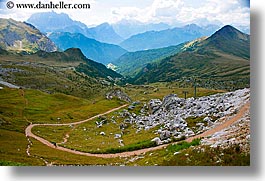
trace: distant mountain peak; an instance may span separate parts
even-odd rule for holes
[[[57,13],[53,11],[49,12],[33,13],[27,21],[28,22],[35,26],[43,32],[49,32],[54,31],[60,29],[60,30],[64,29],[68,27],[77,26],[83,29],[88,27],[84,24],[78,21],[75,21],[70,18],[68,14],[64,13]]]
[[[27,21],[35,26],[43,32],[47,33],[54,32],[61,32],[80,33],[86,36],[86,37],[94,39],[101,42],[113,44],[118,44],[123,41],[123,37],[122,39],[114,30],[110,24],[106,23],[101,24],[95,27],[88,28],[87,25],[81,22],[71,19],[68,14],[62,13],[59,14],[53,11],[49,12],[45,12],[32,14],[30,18]]]
[[[99,31],[107,31],[106,34],[109,33],[115,34],[113,33],[117,34],[116,33],[112,27],[109,23],[105,22],[106,23],[103,23],[95,27],[90,29],[90,30]]]
[[[86,57],[93,60],[106,64],[115,59],[116,59],[122,55],[127,52],[127,51],[116,45],[104,43],[98,41],[87,37],[82,34],[78,33],[61,32],[59,33],[53,33],[49,35],[49,38],[55,42],[60,49],[68,51],[70,51],[66,49],[74,47],[76,48],[80,48]],[[71,53],[78,53],[79,49],[70,49]]]
[[[223,35],[234,34],[238,33],[240,33],[238,32],[243,33],[241,32],[232,26],[230,25],[226,25],[219,30],[214,33],[216,34]]]
[[[101,24],[96,27],[110,27],[111,25],[109,23],[105,22]]]
[[[182,28],[201,28],[201,27],[194,23],[186,25]]]
[[[216,32],[210,37],[208,38],[210,39],[214,39],[220,37],[222,37],[226,39],[232,39],[247,40],[245,41],[249,40],[249,35],[246,34],[240,31],[234,27],[230,25],[226,25],[220,29]]]
[[[209,36],[214,32],[215,32],[214,28],[208,29],[203,28],[195,24],[190,24],[185,26],[172,28],[159,31],[149,31],[140,34],[134,35],[122,42],[120,45],[124,48],[130,51],[135,51],[153,49],[162,48],[175,45],[196,39],[205,36]]]

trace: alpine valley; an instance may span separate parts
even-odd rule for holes
[[[0,18],[0,165],[21,166],[107,165],[118,166],[151,166],[159,165],[184,166],[250,166],[250,36],[230,25],[221,26],[213,24],[202,26],[193,24],[177,27],[164,23],[144,23],[136,21],[122,20],[113,24],[105,23],[92,27],[72,19],[68,14],[52,12],[35,13],[25,22]]]

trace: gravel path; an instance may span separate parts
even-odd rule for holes
[[[90,121],[100,116],[102,116],[118,110],[127,106],[129,105],[124,105],[117,108],[112,109],[104,113],[100,114],[97,115],[85,120],[77,122],[72,123],[58,124],[31,124],[26,128],[25,133],[27,137],[31,137],[52,148],[63,151],[75,154],[87,156],[97,157],[104,158],[125,157],[134,156],[134,155],[138,155],[151,151],[158,150],[164,148],[173,143],[166,144],[154,147],[139,150],[127,152],[118,153],[114,154],[95,154],[83,152],[66,148],[60,146],[56,146],[47,140],[36,135],[31,132],[32,128],[36,126],[61,126],[76,125]],[[231,118],[230,118],[222,124],[218,125],[212,129],[207,131],[203,133],[189,138],[184,141],[190,142],[194,139],[199,138],[206,137],[211,135],[229,126],[235,122],[243,116],[246,111],[250,108],[250,103],[248,102],[240,109],[238,113]]]

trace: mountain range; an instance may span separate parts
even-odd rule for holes
[[[91,59],[104,64],[110,63],[112,61],[118,58],[122,55],[127,52],[127,51],[117,45],[108,44],[106,43],[102,43],[96,40],[89,38],[88,38],[82,34],[78,33],[58,32],[56,32],[51,34],[50,33],[49,37],[60,49],[65,50],[72,47],[79,48],[81,49],[85,56]]]
[[[62,52],[57,51],[57,48],[52,41],[31,24],[21,22],[10,19],[0,19],[0,59],[1,69],[0,73],[1,79],[23,87],[43,90],[47,92],[60,92],[69,94],[78,95],[79,93],[80,85],[86,84],[86,86],[80,86],[89,91],[86,95],[91,95],[95,89],[91,86],[98,87],[102,87],[102,81],[115,81],[116,78],[120,78],[123,76],[112,70],[107,68],[102,64],[94,61],[86,57],[79,48],[73,48],[71,47]],[[105,46],[103,51],[107,53],[108,47],[112,48],[116,46],[119,49],[124,50],[117,46],[100,43],[93,39],[90,40],[97,43],[95,49],[100,50],[100,45]],[[87,43],[90,39],[86,38],[81,40]],[[85,36],[81,34],[76,34],[80,36]],[[87,87],[92,87],[88,90]],[[18,48],[17,44],[20,45]],[[110,52],[113,53],[112,49]]]
[[[159,31],[167,29],[171,28],[169,27],[171,26],[165,23],[144,23],[134,20],[128,20],[124,19],[116,23],[112,24],[112,26],[115,31],[115,32],[125,39],[127,39],[134,35],[154,30],[155,31]]]
[[[152,63],[148,64],[134,77],[132,82],[136,84],[165,81],[166,82],[174,81],[184,79],[194,79],[195,76],[200,82],[200,86],[207,87],[207,86],[222,89],[231,89],[249,86],[250,60],[250,36],[243,33],[231,26],[227,25],[222,28],[209,37],[201,41],[188,44],[185,50],[178,53],[172,56],[170,56],[156,63]]]
[[[140,50],[135,52],[129,52],[117,45],[103,43],[79,33],[59,32],[50,32],[47,37],[31,24],[10,19],[0,19],[0,51],[2,56],[11,56],[10,51],[22,52],[22,56],[44,61],[48,59],[50,64],[56,62],[73,63],[76,71],[81,72],[95,78],[99,77],[104,78],[109,76],[114,77],[121,77],[121,75],[111,70],[106,68],[103,64],[111,63],[118,67],[117,71],[122,74],[130,77],[127,82],[135,84],[147,84],[151,82],[168,82],[194,78],[195,77],[199,80],[202,87],[210,86],[210,88],[231,89],[249,86],[250,48],[250,36],[229,25],[223,27],[217,31],[210,33],[218,27],[212,25],[201,27],[194,24],[189,25],[179,28],[168,29],[160,31],[151,31],[135,35],[120,44],[127,44],[131,46],[131,51]],[[72,23],[77,25],[86,29],[84,24],[70,20],[68,16],[62,16],[69,20],[61,23],[58,27],[62,27]],[[103,24],[101,27],[103,33],[105,28],[108,29],[108,24]],[[65,52],[57,52],[56,45]],[[53,23],[49,29],[52,30]],[[205,38],[204,35],[210,35]],[[168,46],[172,44],[178,45]],[[156,48],[161,46],[163,48]]]
[[[123,39],[118,35],[108,23],[104,23],[99,25],[95,27],[89,28],[84,24],[78,21],[75,21],[70,18],[67,14],[63,13],[57,14],[57,13],[53,11],[51,12],[45,12],[32,14],[31,17],[26,21],[28,22],[36,27],[41,31],[44,33],[57,32],[82,33],[80,34],[82,34],[89,38],[97,40],[103,42],[112,44],[116,44],[120,43]]]
[[[120,43],[120,46],[129,51],[136,51],[152,49],[161,48],[174,45],[177,45],[184,42],[193,40],[197,38],[199,38],[203,36],[208,36],[215,32],[218,28],[218,26],[214,25],[210,25],[206,27],[201,27],[194,24],[190,24],[183,27],[178,27],[170,29],[168,29],[160,31],[150,31],[132,36],[129,38]]]
[[[31,52],[35,52],[39,50],[41,50],[49,52],[56,51],[57,49],[56,45],[48,38],[32,25],[24,22],[19,22],[12,19],[4,19],[0,18],[0,47],[7,50],[14,51],[18,51],[22,52],[23,51],[31,53]]]

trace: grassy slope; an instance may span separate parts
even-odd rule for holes
[[[164,82],[157,82],[159,83],[154,83],[147,85],[128,85],[123,88],[124,91],[127,92],[130,97],[134,100],[139,100],[144,102],[148,102],[151,99],[157,99],[155,98],[163,99],[164,96],[173,93],[178,95],[179,97],[184,98],[184,97],[183,91],[188,91],[187,97],[193,97],[194,95],[194,88],[190,85],[186,85],[184,88],[180,83],[176,82],[174,83]],[[221,90],[206,89],[204,88],[197,88],[197,96],[202,97],[200,96],[205,96],[221,92],[225,92]]]
[[[31,157],[27,156],[25,151],[27,147],[28,143],[24,134],[24,130],[28,124],[27,120],[40,123],[52,123],[77,121],[105,111],[118,106],[120,102],[114,101],[99,101],[92,105],[91,101],[61,94],[55,94],[51,95],[35,90],[21,90],[4,88],[0,93],[0,118],[1,122],[0,129],[0,145],[6,145],[1,148],[0,160],[0,164],[5,165],[45,165],[43,159],[49,163],[60,165],[118,165],[122,164],[131,165],[228,165],[249,165],[249,155],[242,153],[236,153],[233,149],[224,151],[225,155],[221,158],[225,161],[221,163],[215,163],[214,155],[221,154],[221,151],[208,149],[203,155],[195,153],[193,149],[186,149],[190,146],[181,147],[181,153],[177,155],[173,155],[179,148],[174,147],[156,151],[149,153],[142,158],[132,162],[128,162],[129,159],[124,159],[118,158],[108,159],[80,156],[52,149],[32,139],[33,144],[30,150]],[[119,149],[118,141],[113,139],[114,135],[109,135],[110,132],[115,133],[119,131],[118,127],[120,119],[116,125],[109,121],[100,128],[96,128],[95,123],[96,120],[79,125],[73,128],[64,126],[60,127],[34,127],[34,132],[51,141],[62,142],[66,133],[70,133],[70,138],[65,146],[79,150],[97,152],[111,150],[110,148]],[[134,134],[135,128],[129,127],[123,138],[125,146],[130,147],[136,147],[137,143],[142,141],[141,145],[146,144],[145,141],[155,136],[153,130],[143,131],[136,135]],[[168,83],[153,84],[151,88],[137,87],[130,88],[140,92],[149,90],[156,86],[160,91],[152,92],[145,95],[153,98],[162,96],[171,92],[182,93],[177,88]],[[218,91],[199,89],[198,93],[201,95],[209,95]],[[108,121],[116,113],[112,113],[106,116]],[[106,132],[106,136],[96,135],[102,131]],[[208,154],[213,155],[213,159],[206,159]],[[127,90],[131,96],[136,92]],[[140,98],[139,95],[134,97],[134,101]],[[232,158],[236,161],[229,162]],[[188,153],[190,156],[184,156]],[[57,120],[59,116],[61,120]]]
[[[4,88],[3,90],[0,90],[0,125],[1,133],[0,145],[4,145],[1,150],[0,159],[3,163],[8,163],[8,161],[33,165],[40,165],[44,163],[38,158],[26,156],[27,141],[24,132],[24,131],[29,122],[38,123],[62,123],[78,121],[106,111],[112,108],[119,106],[120,102],[115,100],[111,101],[101,99],[94,104],[90,101],[61,94],[55,94],[51,95],[35,90],[25,90]],[[48,150],[50,151],[44,155],[50,155],[51,160],[55,159],[57,162],[68,163],[67,160],[68,156],[77,158],[79,157],[68,153],[60,154],[52,149],[45,148],[40,150],[38,147],[44,148],[39,143],[37,148],[34,143],[32,149],[39,153],[43,151]],[[92,164],[89,160],[85,160],[83,156],[83,161],[81,160],[83,164]],[[71,164],[77,163],[73,158]],[[93,164],[97,163],[94,158]],[[60,122],[56,119],[60,117]],[[107,159],[105,163],[109,162]]]
[[[129,52],[123,55],[113,62],[114,64],[118,66],[118,72],[125,76],[130,76],[132,77],[136,75],[146,64],[156,62],[162,59],[167,57],[178,53],[184,45],[185,44],[179,44],[181,45],[167,47],[165,48],[156,49],[141,51],[133,52]]]
[[[225,149],[219,148],[211,148],[208,146],[200,146],[198,140],[195,140],[191,143],[183,142],[179,144],[175,145],[171,145],[164,149],[150,152],[147,154],[132,158],[125,165],[132,166],[152,166],[156,165],[165,166],[250,166],[250,154],[242,152],[243,151],[238,150],[238,144]]]
[[[241,88],[249,86],[250,63],[248,60],[244,59],[231,55],[221,53],[211,54],[196,54],[189,52],[184,52],[174,56],[165,59],[159,64],[150,64],[146,67],[147,71],[139,73],[135,78],[134,82],[137,83],[149,82],[168,81],[176,81],[185,77],[189,78],[193,77],[197,77],[198,80],[201,81],[201,86],[206,87],[211,87],[219,89],[226,89],[230,90],[234,88]]]
[[[50,93],[58,92],[75,96],[80,97],[91,99],[95,99],[99,94],[103,95],[108,89],[107,86],[102,84],[101,81],[104,78],[98,77],[94,77],[99,70],[101,72],[108,68],[102,67],[96,67],[96,65],[92,64],[89,66],[94,68],[92,72],[93,76],[88,76],[82,73],[77,72],[74,67],[79,65],[83,59],[75,60],[66,60],[64,55],[61,60],[61,57],[65,53],[59,53],[59,55],[53,53],[46,55],[47,54],[39,56],[37,54],[29,56],[23,56],[8,54],[10,55],[1,55],[0,58],[1,67],[4,71],[7,70],[7,73],[0,74],[0,77],[6,81],[22,87],[41,90]],[[104,76],[108,74],[108,72],[104,72]],[[95,74],[94,76],[93,71]]]
[[[250,41],[249,35],[244,34],[230,26],[225,26],[210,37],[201,41],[186,49],[187,50],[170,57],[165,58],[158,63],[149,64],[137,75],[135,77],[132,82],[137,84],[154,82],[165,81],[163,82],[178,81],[181,79],[189,79],[193,77],[197,77],[198,82],[201,87],[210,88],[233,90],[250,86],[250,63],[249,59],[250,57],[249,53]]]
[[[92,121],[78,125],[72,128],[68,126],[58,127],[54,127],[50,126],[46,127],[34,127],[33,130],[34,133],[49,140],[54,142],[59,143],[63,142],[63,139],[68,132],[70,136],[67,143],[61,145],[71,149],[75,149],[87,152],[109,152],[110,148],[116,149],[120,148],[118,140],[113,137],[116,133],[120,134],[121,132],[119,126],[125,118],[115,118],[115,123],[112,122],[112,116],[117,116],[117,113],[112,113],[105,116],[107,121],[108,122],[101,127],[97,128],[95,121],[101,122],[99,118],[95,119]],[[148,86],[132,86],[124,88],[124,90],[128,95],[132,97],[134,101],[139,100],[143,103],[138,107],[140,108],[144,102],[154,98],[158,98],[162,99],[166,95],[172,93],[176,93],[181,97],[185,96],[182,93],[183,90],[189,90],[190,94],[188,94],[188,97],[194,96],[191,94],[193,90],[192,88],[179,89],[178,87],[168,83],[158,83]],[[139,142],[146,144],[145,142],[152,139],[157,136],[154,132],[158,127],[148,130],[143,130],[136,134],[136,127],[130,126],[124,130],[124,134],[121,139],[123,140],[125,147],[134,146]],[[198,90],[198,96],[202,96],[214,94],[222,91],[202,89],[200,87]],[[137,106],[132,112],[137,113],[139,111]],[[103,132],[107,135],[100,135],[100,132]]]

